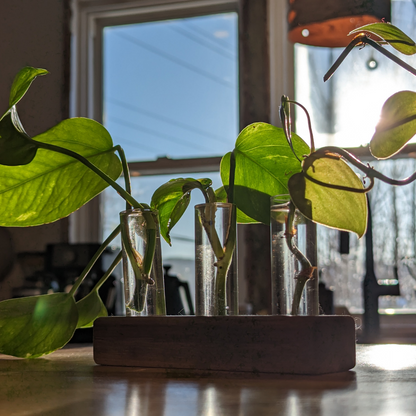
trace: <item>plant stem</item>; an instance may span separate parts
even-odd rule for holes
[[[222,245],[215,228],[215,219],[216,207],[215,203],[206,203],[203,212],[201,212],[201,217],[203,228],[204,228],[215,256],[217,259],[221,259],[224,255],[224,251]]]
[[[416,69],[409,65],[393,54],[381,46],[376,42],[366,36],[366,39],[362,42],[369,44],[381,53],[400,66],[411,73],[416,76]]]
[[[71,289],[69,293],[74,296],[77,290],[94,265],[95,263],[110,243],[120,232],[120,224],[113,231],[110,235],[102,244],[94,255],[89,262],[75,282]]]
[[[301,159],[297,155],[294,149],[292,141],[291,130],[290,104],[289,98],[282,94],[281,100],[281,104],[279,107],[279,115],[281,122],[283,126],[283,130],[287,141],[292,152],[298,161],[301,163]]]
[[[296,101],[290,100],[289,100],[286,102],[294,104],[298,106],[305,112],[307,119],[309,132],[310,136],[310,140],[311,146],[310,145],[311,153],[315,152],[315,148],[314,137],[312,128],[311,119],[309,113],[305,107],[301,104]]]
[[[353,39],[347,46],[335,62],[327,72],[324,76],[324,82],[325,82],[330,79],[335,72],[344,60],[353,49],[355,46],[362,43],[362,37],[365,36],[362,33],[354,38]]]
[[[93,164],[86,158],[79,154],[68,149],[50,144],[36,141],[34,141],[38,147],[66,155],[76,159],[77,160],[82,163],[98,175],[118,192],[122,198],[123,198],[131,205],[135,208],[143,208],[142,204],[138,202],[125,190],[103,171]]]
[[[125,189],[127,193],[131,195],[132,194],[131,187],[130,176],[128,164],[126,159],[124,151],[120,145],[117,145],[113,148],[118,151],[120,158],[122,162],[123,173],[125,184]],[[132,205],[127,201],[126,202],[126,210],[132,209]]]
[[[416,75],[416,69],[415,69],[387,50],[371,39],[365,34],[361,33],[362,34],[357,35],[344,50],[339,57],[332,66],[327,72],[324,77],[324,82],[330,79],[335,72],[347,56],[352,50],[356,46],[368,44],[397,64],[414,75]],[[390,43],[395,43],[393,42],[387,42]]]
[[[308,259],[298,248],[293,242],[294,232],[293,233],[294,226],[295,212],[296,208],[291,201],[289,204],[289,211],[285,226],[286,226],[286,230],[285,234],[287,246],[300,264],[300,270],[295,277],[295,287],[292,304],[292,315],[298,315],[300,302],[303,290],[307,281],[312,278],[316,267],[313,267]]]
[[[231,263],[235,248],[236,224],[235,211],[235,206],[233,205],[229,220],[229,224],[223,256],[221,259],[217,259],[216,266],[217,268],[215,284],[215,290],[217,306],[217,315],[227,315],[227,289],[226,291],[227,283],[227,276]]]
[[[319,157],[323,157],[327,154],[335,153],[343,157],[353,165],[362,171],[371,181],[375,178],[380,180],[391,185],[402,186],[409,184],[416,180],[416,172],[404,179],[400,180],[393,179],[386,176],[376,170],[372,167],[364,164],[354,156],[344,149],[339,148],[334,146],[327,146],[319,149],[313,154]],[[364,190],[352,188],[329,184],[319,181],[309,177],[309,175],[304,175],[309,179],[323,186],[330,187],[336,189],[346,190],[352,192],[368,192],[371,188],[369,187]]]
[[[201,214],[201,221],[210,243],[212,249],[216,258],[215,266],[216,268],[215,285],[216,311],[218,315],[227,315],[226,302],[226,295],[227,275],[232,259],[233,254],[235,247],[236,212],[234,204],[231,210],[228,229],[226,233],[224,248],[222,245],[215,228],[215,219],[216,207],[214,203],[206,204],[204,211]]]
[[[231,152],[230,159],[230,166],[229,181],[229,185],[227,197],[228,199],[228,203],[233,203],[234,201],[234,195],[235,175],[236,164],[235,157],[235,149]]]
[[[120,251],[109,268],[108,268],[106,272],[102,277],[96,284],[92,290],[90,291],[98,291],[102,285],[107,279],[109,277],[116,267],[120,262],[122,258],[122,251]]]

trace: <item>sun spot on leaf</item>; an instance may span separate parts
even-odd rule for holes
[[[36,211],[31,211],[33,212],[27,212],[19,216],[16,220],[19,221],[24,221],[36,215]]]

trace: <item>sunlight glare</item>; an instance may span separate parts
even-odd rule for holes
[[[366,360],[369,364],[384,370],[397,370],[404,369],[416,366],[416,349],[414,346],[406,345],[396,345],[392,344],[390,345],[379,345],[372,347],[371,352],[366,356]]]

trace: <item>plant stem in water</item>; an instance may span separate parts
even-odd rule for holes
[[[293,242],[294,232],[295,206],[291,201],[289,204],[289,212],[286,223],[286,242],[290,251],[291,251],[300,265],[300,271],[294,276],[295,280],[295,288],[292,306],[292,315],[298,315],[300,302],[303,290],[307,281],[312,278],[316,267],[313,267],[308,259],[298,248]]]

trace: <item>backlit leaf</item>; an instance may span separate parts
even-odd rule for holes
[[[85,328],[92,327],[94,322],[96,318],[108,316],[107,310],[104,304],[101,299],[97,290],[92,290],[89,294],[79,301],[76,304],[78,311],[78,319],[77,328]]]
[[[68,215],[83,205],[107,187],[107,183],[91,170],[71,157],[40,148],[30,164],[23,166],[0,166],[0,226],[27,226],[38,225],[55,221]],[[34,138],[34,140],[61,146],[74,151],[86,157],[114,180],[121,174],[121,163],[112,148],[112,140],[109,134],[103,126],[93,120],[81,118],[75,118],[66,120],[44,133]]]
[[[190,193],[193,188],[206,189],[211,186],[212,182],[211,180],[206,178],[196,180],[192,178],[176,178],[160,186],[153,194],[151,204],[152,209],[158,210],[159,214],[160,232],[164,239],[171,245],[170,232],[174,226],[180,219],[188,206],[190,202]]]
[[[78,317],[78,311],[73,296],[66,293],[54,293],[54,294],[12,299],[0,302],[0,353],[25,358],[33,358],[48,354],[64,346],[71,338],[76,328]]]
[[[387,99],[382,108],[380,120],[376,127],[376,131],[370,142],[370,149],[372,154],[379,159],[384,159],[390,157],[400,151],[406,144],[416,133],[416,93],[411,91],[402,91],[393,95]]]
[[[355,29],[348,34],[356,34],[362,32],[366,32],[371,33],[379,37],[389,44],[394,48],[400,52],[407,55],[412,55],[416,53],[416,45],[414,41],[399,29],[395,26],[389,23],[380,23],[369,24]]]
[[[242,130],[237,139],[234,152],[236,162],[234,200],[236,206],[248,216],[256,221],[269,224],[270,216],[270,196],[288,193],[287,182],[292,175],[301,171],[301,164],[290,149],[283,130],[266,123],[254,123]],[[292,143],[297,156],[302,160],[304,155],[309,154],[310,150],[307,144],[296,134],[292,132]],[[230,155],[229,153],[223,157],[221,164],[221,176],[224,187],[229,185]]]
[[[337,229],[354,232],[360,237],[364,235],[367,225],[367,202],[365,193],[356,193],[343,190],[329,188],[313,182],[306,178],[304,173],[300,172],[292,176],[289,180],[289,190],[292,201],[303,215],[313,221]],[[311,177],[324,183],[358,189],[364,189],[363,184],[352,169],[341,159],[334,155],[316,159],[312,153],[310,160],[306,159],[304,163],[307,168],[306,172]]]
[[[34,79],[38,76],[49,74],[47,70],[39,68],[27,67],[23,67],[15,77],[11,89],[9,99],[9,108],[17,104],[20,100],[25,94],[29,88]]]

